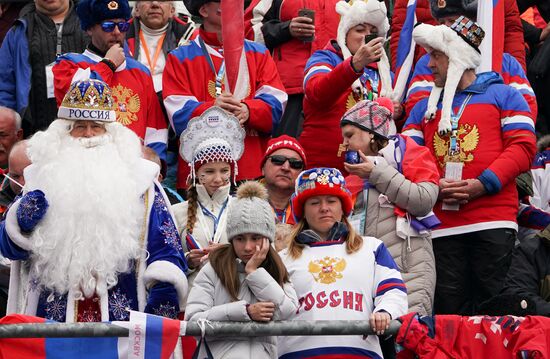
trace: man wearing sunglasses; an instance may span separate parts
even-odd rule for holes
[[[77,13],[80,19],[81,27],[91,38],[91,42],[83,54],[70,53],[60,56],[53,70],[55,78],[55,94],[58,104],[60,104],[71,83],[78,80],[95,79],[100,79],[105,82],[111,87],[112,91],[117,120],[133,131],[143,140],[145,145],[155,150],[163,162],[166,160],[167,139],[168,135],[167,126],[153,84],[149,70],[141,63],[126,55],[124,51],[125,36],[130,27],[131,11],[127,0],[81,0],[77,7]]]
[[[290,205],[290,198],[294,190],[295,181],[301,171],[305,169],[306,163],[306,158],[305,153],[301,145],[295,138],[285,135],[269,140],[269,142],[261,166],[263,178],[263,182],[268,191],[269,201],[274,211],[278,223],[295,224],[293,215]]]

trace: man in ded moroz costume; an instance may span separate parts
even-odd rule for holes
[[[137,310],[175,318],[187,292],[186,263],[181,254],[181,246],[164,191],[156,181],[160,169],[152,162],[142,159],[140,140],[131,130],[116,122],[110,87],[97,79],[74,83],[65,97],[58,112],[59,119],[53,122],[46,131],[37,133],[28,143],[28,153],[32,163],[25,171],[26,182],[22,197],[11,206],[0,232],[0,250],[4,256],[13,260],[7,313],[21,313],[69,322],[128,320],[128,310]]]

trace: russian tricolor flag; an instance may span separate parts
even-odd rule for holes
[[[131,312],[130,322],[112,322],[130,329],[130,337],[62,338],[20,338],[0,339],[0,359],[90,359],[94,358],[111,359],[169,359],[174,350],[180,333],[180,325],[179,321],[138,312]],[[47,323],[55,323],[42,318],[24,315],[15,314],[4,317],[0,320],[0,324]]]
[[[416,44],[413,39],[412,34],[416,21],[416,0],[409,0],[407,6],[406,17],[401,32],[400,31],[396,57],[395,82],[392,99],[397,101],[402,102],[404,93],[409,83]]]

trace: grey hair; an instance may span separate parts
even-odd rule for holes
[[[15,130],[18,131],[21,129],[22,123],[22,119],[19,113],[16,111],[10,108],[4,106],[0,106],[0,111],[6,111],[12,115],[14,119],[15,123]]]

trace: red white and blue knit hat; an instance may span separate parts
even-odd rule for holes
[[[309,198],[314,196],[325,195],[336,196],[341,200],[343,213],[347,216],[350,214],[353,208],[352,200],[350,191],[345,186],[345,179],[339,170],[334,168],[322,168],[313,168],[300,173],[296,180],[295,191],[291,199],[292,207],[296,222],[299,222],[303,217],[305,201]]]

